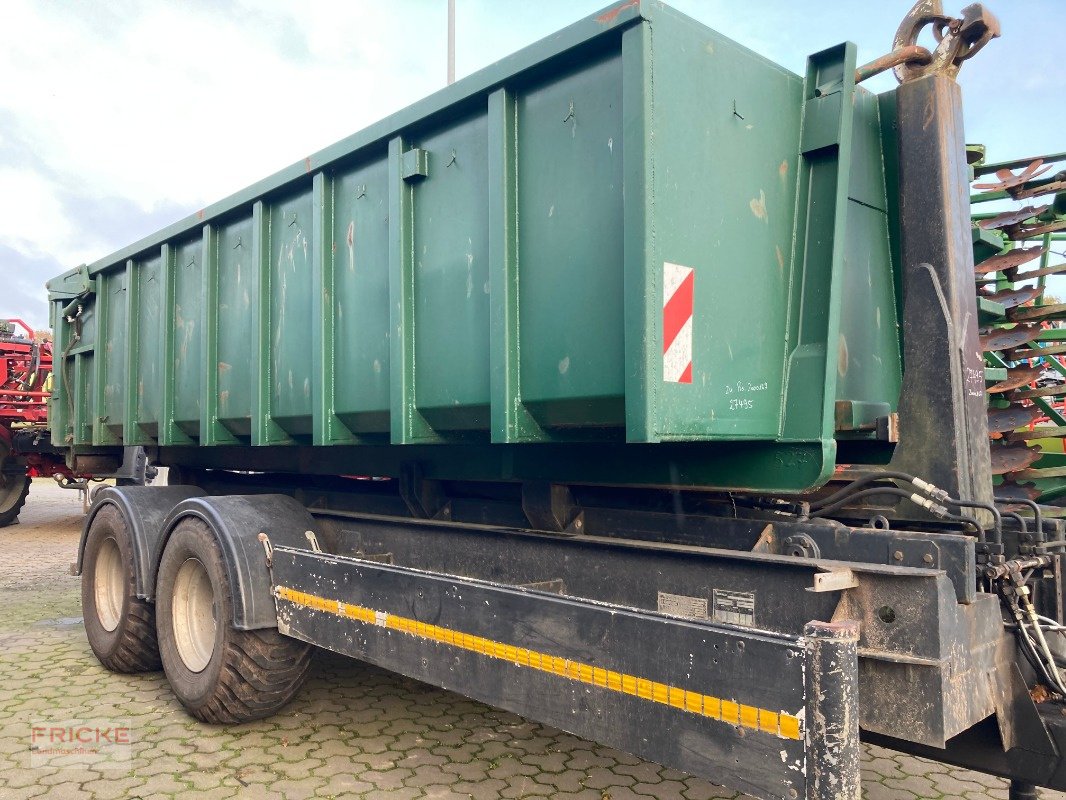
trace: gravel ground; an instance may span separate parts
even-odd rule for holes
[[[83,509],[76,493],[61,490],[49,481],[36,481],[20,523],[0,533],[0,798],[233,798],[576,798],[618,800],[634,797],[691,800],[744,797],[698,779],[351,660],[320,652],[305,690],[282,713],[266,721],[231,727],[206,726],[186,716],[171,694],[162,673],[130,676],[110,674],[97,665],[82,630],[78,580],[67,574],[78,544]],[[913,798],[1007,798],[1005,781],[873,747],[865,747],[863,765],[864,796],[872,800],[909,800]],[[31,748],[31,726],[73,719],[110,721],[130,728],[129,760],[84,766],[57,766]],[[1045,799],[1066,798],[1064,793],[1044,792]]]

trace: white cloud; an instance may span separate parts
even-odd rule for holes
[[[59,256],[68,263],[75,264],[90,258],[102,243],[98,240],[86,240],[70,219],[58,197],[55,185],[37,173],[26,168],[0,167],[0,218],[5,222],[0,240],[17,252],[30,258],[40,258],[50,254]]]
[[[160,197],[191,207],[210,202],[364,126],[433,88],[428,69],[412,68],[394,36],[355,36],[359,30],[395,31],[389,11],[360,4],[312,5],[297,17],[289,4],[248,3],[229,15],[194,5],[137,4],[128,15],[90,16],[108,6],[13,3],[0,40],[0,73],[20,79],[6,82],[0,106],[12,110],[48,168],[76,178],[86,194],[123,196],[137,200],[145,210]],[[423,30],[407,29],[417,43]]]

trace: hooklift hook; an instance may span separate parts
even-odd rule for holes
[[[1000,36],[1001,27],[997,18],[979,3],[975,3],[963,9],[961,18],[954,18],[944,15],[941,0],[918,0],[902,22],[894,38],[893,51],[915,46],[919,35],[926,26],[930,26],[938,43],[926,64],[916,60],[903,62],[893,68],[897,78],[902,83],[917,79],[930,74],[943,74],[952,78],[957,76],[962,62],[972,57],[992,39]]]
[[[961,62],[973,56],[990,40],[1000,35],[1000,25],[997,18],[977,3],[965,8],[961,19],[944,16],[940,0],[918,0],[901,24],[895,36],[893,51],[856,69],[854,82],[858,83],[892,68],[901,83],[939,72],[955,78],[961,66]],[[933,33],[938,43],[934,52],[916,43],[921,31],[928,25],[933,26]]]

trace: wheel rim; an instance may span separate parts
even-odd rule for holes
[[[173,626],[178,653],[187,668],[193,672],[201,672],[209,664],[214,648],[217,623],[215,618],[214,593],[206,568],[198,559],[190,558],[183,563],[178,572],[175,581],[172,610]]]
[[[126,577],[120,552],[115,540],[109,538],[104,541],[97,556],[94,573],[94,589],[95,603],[98,620],[104,629],[109,632],[113,631],[118,627],[121,617],[126,585]]]

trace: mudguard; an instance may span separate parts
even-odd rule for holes
[[[277,627],[277,617],[264,544],[258,538],[261,531],[269,537],[271,544],[302,548],[311,548],[305,532],[319,533],[316,522],[303,505],[287,495],[273,494],[254,495],[206,496],[190,497],[178,503],[167,516],[162,525],[162,534],[149,574],[153,588],[160,561],[168,539],[179,523],[187,517],[195,517],[205,521],[218,538],[233,593],[233,625],[241,631]]]
[[[99,511],[109,505],[117,508],[123,516],[131,535],[134,557],[135,588],[137,596],[143,599],[150,599],[154,594],[154,575],[161,551],[165,519],[176,505],[189,498],[202,495],[204,491],[194,486],[124,486],[120,487],[104,487],[99,490],[84,523],[73,574],[81,576],[85,544],[90,529]]]

